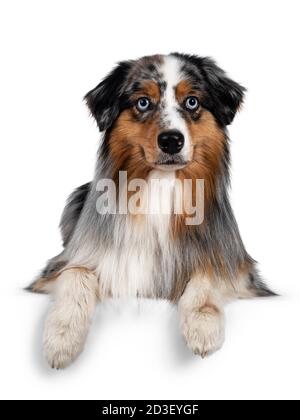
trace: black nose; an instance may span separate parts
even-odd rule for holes
[[[180,152],[184,145],[184,137],[182,133],[180,131],[176,130],[171,130],[160,133],[158,137],[158,144],[160,149],[164,152],[170,154],[175,154]]]

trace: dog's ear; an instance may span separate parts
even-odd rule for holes
[[[199,75],[204,83],[206,92],[206,96],[204,99],[204,106],[211,111],[221,125],[225,126],[230,124],[243,101],[244,93],[246,89],[228,77],[224,71],[209,57],[200,57],[193,55],[174,53],[174,55],[185,59],[198,69]]]
[[[121,62],[114,70],[93,89],[86,94],[84,98],[92,114],[96,120],[100,131],[103,131],[109,128],[117,118],[121,110],[121,104],[124,91],[124,84],[131,66],[130,62]]]
[[[237,111],[241,107],[246,89],[228,77],[224,71],[219,67],[216,64],[211,58],[202,58],[200,68],[205,81],[207,93],[208,93],[208,106],[213,114],[215,115],[221,125],[225,126],[231,124]]]

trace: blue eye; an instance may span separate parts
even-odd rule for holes
[[[190,97],[188,97],[185,102],[185,107],[187,110],[194,111],[199,108],[199,101],[196,97],[192,96]]]
[[[148,98],[144,97],[140,98],[139,98],[137,102],[137,109],[141,112],[146,112],[149,108],[151,104],[150,100]]]

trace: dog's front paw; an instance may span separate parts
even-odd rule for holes
[[[73,362],[78,355],[82,352],[86,336],[85,332],[78,325],[74,325],[72,322],[68,323],[61,317],[52,313],[49,316],[46,322],[43,341],[44,347],[44,354],[50,366],[56,369],[63,369]]]
[[[181,330],[186,342],[188,346],[195,354],[199,355],[203,358],[215,352],[221,348],[225,339],[225,335],[224,320],[222,315],[213,313],[204,309],[200,311],[193,311],[182,318],[181,323]]]

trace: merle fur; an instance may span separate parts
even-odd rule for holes
[[[221,175],[218,180],[216,197],[206,213],[205,229],[188,227],[174,245],[173,274],[176,279],[174,287],[183,290],[191,275],[201,267],[204,271],[208,261],[214,266],[217,274],[221,266],[224,273],[224,267],[230,280],[234,283],[237,267],[247,263],[251,268],[249,272],[249,289],[253,289],[258,296],[268,296],[273,294],[261,279],[255,266],[255,262],[248,254],[241,239],[228,197],[229,171],[230,157],[228,143],[224,150]],[[100,148],[101,156],[105,159],[109,159],[109,149],[108,142],[111,130],[120,113],[128,106],[129,95],[136,86],[137,80],[153,78],[162,86],[164,82],[159,74],[158,65],[162,58],[158,56],[146,57],[136,61],[128,61],[120,63],[108,76],[85,96],[85,100],[101,131],[106,131],[103,142]],[[192,55],[172,53],[182,61],[182,70],[189,78],[191,82],[201,87],[204,93],[202,106],[212,113],[221,127],[225,129],[232,121],[243,100],[244,88],[232,80],[209,58],[202,58]],[[88,237],[88,223],[92,224],[94,231],[92,237],[96,247],[100,240],[111,246],[110,230],[116,216],[100,216],[86,204],[96,198],[95,180],[76,189],[70,197],[64,210],[61,222],[63,241],[65,249],[72,242],[71,246],[76,247],[75,240],[71,241],[75,230],[79,230],[78,236],[82,239]],[[65,252],[51,260],[42,273],[42,277],[53,276],[64,264]],[[103,168],[97,167],[96,176],[110,175]],[[160,250],[157,248],[157,267],[159,267]],[[161,276],[161,270],[157,270],[156,276]]]

